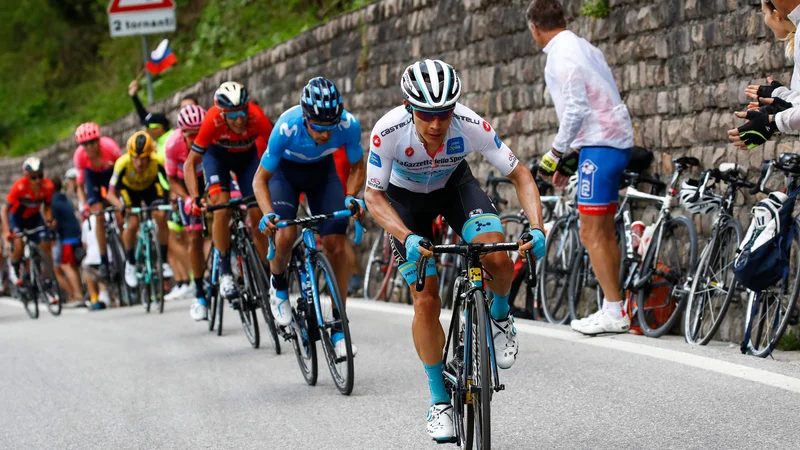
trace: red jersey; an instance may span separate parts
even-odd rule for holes
[[[253,104],[248,104],[248,116],[246,128],[242,134],[236,134],[228,127],[222,114],[218,107],[214,106],[209,109],[204,119],[199,132],[192,147],[192,151],[203,154],[209,146],[214,145],[221,147],[230,152],[242,152],[252,149],[258,137],[262,137],[267,142],[272,130],[272,124],[259,107]]]
[[[120,148],[114,140],[104,136],[99,139],[101,164],[99,167],[93,166],[91,160],[86,153],[84,146],[80,145],[76,150],[73,156],[73,165],[78,172],[77,179],[77,183],[83,183],[86,169],[96,172],[102,172],[108,170],[112,170],[115,162],[121,154]]]
[[[27,219],[40,213],[41,204],[50,205],[54,192],[54,185],[49,179],[45,178],[42,181],[41,186],[38,192],[34,193],[27,177],[23,176],[14,183],[7,197],[6,201],[12,214],[21,215],[23,219]]]

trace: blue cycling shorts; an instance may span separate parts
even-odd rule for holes
[[[255,174],[259,166],[259,160],[255,146],[244,152],[232,153],[221,147],[212,144],[203,155],[203,166],[208,195],[212,197],[223,191],[229,192],[231,184],[231,171],[236,175],[242,197],[253,196],[252,186]]]
[[[107,191],[113,172],[113,167],[100,172],[96,172],[89,169],[84,169],[84,188],[86,196],[86,203],[90,206],[104,201],[106,197]]]
[[[630,149],[622,149],[607,147],[585,147],[581,149],[578,170],[578,209],[581,214],[602,216],[616,213],[619,196],[619,184],[621,175],[627,166],[630,159]]]
[[[312,214],[326,214],[345,209],[344,203],[345,197],[341,181],[338,176],[333,157],[329,156],[319,162],[301,163],[281,159],[278,168],[269,182],[269,189],[274,210],[283,220],[290,220],[296,218],[300,193],[305,193]],[[318,228],[320,236],[346,234],[349,219],[345,218],[338,219],[328,219],[320,223]]]
[[[16,233],[26,230],[31,230],[45,225],[44,219],[41,214],[36,214],[28,218],[23,218],[21,214],[9,213],[9,224],[11,232]],[[34,235],[30,236],[30,239],[34,242],[38,243],[45,239],[47,234],[46,229]]]

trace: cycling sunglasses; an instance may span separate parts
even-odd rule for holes
[[[239,118],[245,118],[249,115],[248,114],[247,110],[240,110],[236,111],[232,111],[223,113],[224,117],[227,119],[231,120],[235,120]]]
[[[448,110],[430,111],[412,108],[417,118],[425,122],[431,122],[437,118],[441,121],[445,121],[449,120],[452,116],[455,108],[449,109]]]
[[[306,122],[314,131],[319,132],[325,132],[332,131],[338,126],[338,122],[330,125],[321,125],[315,124],[307,120],[306,121]]]
[[[35,181],[42,180],[44,177],[43,173],[40,173],[36,174],[30,174],[29,177],[30,180]]]
[[[196,130],[187,130],[182,132],[182,135],[186,138],[191,139],[195,139],[199,133],[199,130],[194,129]]]
[[[93,139],[82,142],[81,145],[87,146],[85,145],[91,145],[99,143],[99,138],[95,138],[97,139]]]

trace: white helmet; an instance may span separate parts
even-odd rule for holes
[[[406,68],[401,79],[401,86],[405,100],[409,102],[412,107],[425,110],[446,110],[454,107],[461,94],[461,82],[454,68],[440,60],[433,60],[427,59],[423,61],[418,61]]]
[[[573,200],[576,198],[577,192],[578,178],[578,174],[575,174],[570,177],[568,182],[566,186],[565,186],[563,190],[565,195],[569,200]]]
[[[44,166],[40,158],[36,157],[29,157],[24,161],[23,166],[23,171],[28,173],[32,173],[39,172],[43,170]]]
[[[78,176],[78,172],[76,168],[72,167],[66,171],[64,178],[67,179],[76,179]]]
[[[217,107],[222,110],[233,110],[245,108],[249,100],[249,95],[247,89],[240,83],[228,81],[221,84],[215,93],[214,100]]]
[[[710,188],[706,187],[702,196],[694,199],[698,191],[700,182],[693,180],[689,180],[682,183],[679,195],[681,205],[688,211],[694,214],[711,214],[719,210],[722,204],[722,198],[712,192]]]

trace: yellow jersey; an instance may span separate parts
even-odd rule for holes
[[[132,163],[131,155],[126,153],[116,160],[109,186],[115,189],[126,189],[134,191],[144,191],[160,181],[159,173],[166,179],[165,165],[163,157],[154,152],[150,157],[150,161],[146,168],[141,172],[137,172]]]

